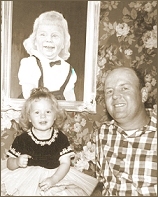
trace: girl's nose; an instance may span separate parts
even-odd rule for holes
[[[46,116],[46,114],[44,112],[40,114],[40,118],[45,118]]]
[[[51,35],[47,35],[46,40],[47,42],[51,42],[52,40],[52,39]]]

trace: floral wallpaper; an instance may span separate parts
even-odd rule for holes
[[[98,61],[98,77],[97,92],[98,90],[97,98],[98,102],[103,102],[103,89],[104,79],[109,69],[116,67],[122,66],[122,65],[135,68],[139,70],[144,76],[145,85],[148,91],[148,100],[146,103],[146,107],[152,107],[157,101],[157,89],[156,85],[157,73],[156,67],[157,67],[157,7],[157,1],[101,1],[100,20],[99,46]]]
[[[148,91],[148,100],[146,103],[146,107],[153,107],[157,102],[157,68],[156,70],[157,64],[156,60],[157,56],[157,1],[101,1],[99,32],[98,64],[97,83],[96,91],[97,89],[96,101],[97,105],[96,114],[92,114],[85,112],[69,112],[72,121],[65,126],[64,132],[68,137],[72,147],[77,154],[71,163],[79,170],[89,174],[95,177],[95,129],[99,127],[104,121],[110,118],[107,113],[104,102],[104,94],[103,90],[105,77],[110,69],[124,65],[130,67],[134,67],[142,72],[144,76],[145,85]],[[18,118],[20,111],[9,110],[1,113],[1,158],[3,161],[6,157],[6,152],[16,135],[20,135],[21,131],[18,125]]]

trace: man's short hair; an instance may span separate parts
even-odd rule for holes
[[[145,85],[144,76],[142,72],[141,72],[137,69],[133,67],[130,68],[135,72],[135,73],[139,80],[140,89],[143,89],[141,88],[145,87]]]
[[[123,66],[121,67],[115,67],[110,70],[109,71],[106,77],[105,78],[107,77],[110,72],[116,69],[123,68],[125,68],[133,70],[136,75],[137,79],[138,77],[139,85],[140,90],[141,89],[146,86],[145,85],[144,77],[143,73],[139,71],[139,70],[134,67],[129,67]]]

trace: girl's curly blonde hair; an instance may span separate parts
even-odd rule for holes
[[[37,100],[43,99],[47,99],[51,101],[53,109],[56,114],[56,119],[54,122],[53,127],[56,129],[61,129],[64,127],[65,123],[69,121],[70,119],[70,118],[65,110],[58,105],[58,101],[57,100],[54,96],[48,89],[44,87],[39,87],[41,88],[34,88],[31,93],[29,98],[26,101],[21,111],[21,114],[19,120],[19,124],[23,131],[27,131],[28,130],[32,127],[32,123],[29,120],[30,108],[32,103]]]

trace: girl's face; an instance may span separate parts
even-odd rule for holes
[[[53,124],[55,119],[56,119],[56,114],[53,109],[51,101],[48,99],[39,99],[41,100],[34,101],[31,105],[30,110],[30,114],[29,119],[32,124],[36,130],[41,131],[47,131],[51,128]]]
[[[37,30],[36,38],[35,43],[36,46],[38,51],[43,55],[50,60],[55,60],[58,55],[64,47],[64,36],[62,28],[56,25],[48,24],[39,25],[39,26]]]

